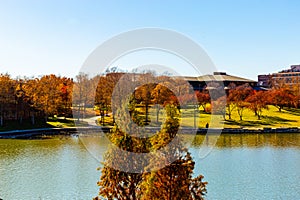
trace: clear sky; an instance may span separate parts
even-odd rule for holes
[[[300,1],[252,0],[223,1],[217,0],[174,1],[174,0],[129,1],[50,0],[46,1],[34,0],[0,0],[0,73],[9,73],[14,77],[18,75],[25,76],[35,76],[52,73],[64,76],[72,77],[76,75],[87,56],[100,44],[111,37],[122,32],[138,28],[149,27],[165,28],[177,31],[191,38],[204,48],[217,67],[219,71],[225,71],[232,75],[236,75],[256,80],[257,74],[272,73],[288,67],[292,64],[300,64]]]

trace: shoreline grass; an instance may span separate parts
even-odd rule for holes
[[[186,108],[181,110],[182,115],[181,122],[181,126],[194,127],[194,115],[196,115],[198,128],[204,128],[208,122],[211,128],[217,127],[230,128],[246,128],[250,129],[273,128],[285,128],[300,127],[300,109],[290,108],[286,108],[279,112],[277,108],[273,106],[269,106],[269,110],[264,110],[261,118],[259,121],[252,111],[245,109],[242,122],[240,119],[235,109],[232,114],[232,119],[228,119],[228,115],[224,121],[223,116],[219,115],[213,116],[218,120],[211,122],[212,115],[203,111],[204,110],[199,110],[195,113],[194,109],[190,108]],[[75,123],[77,119],[69,118],[49,118],[46,124],[45,119],[37,119],[34,125],[31,124],[30,120],[23,120],[22,125],[17,121],[5,121],[4,126],[0,127],[0,132],[6,131],[17,130],[21,130],[41,128],[65,128],[79,126],[86,126],[89,124],[86,122],[81,120]],[[155,108],[150,109],[149,116],[150,121],[149,125],[156,124],[156,115]],[[165,114],[163,109],[161,109],[159,115],[159,124],[162,124],[164,122]],[[111,125],[113,120],[111,116],[109,117],[105,117],[105,125]]]

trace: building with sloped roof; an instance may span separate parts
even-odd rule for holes
[[[252,87],[254,87],[257,85],[257,81],[255,81],[248,79],[236,76],[230,75],[225,72],[214,72],[213,75],[206,75],[195,77],[184,77],[185,80],[188,81],[195,91],[196,90],[201,91],[207,89],[212,89],[217,85],[223,86],[225,90],[230,88],[232,85],[237,86],[241,85],[248,84]]]
[[[300,82],[300,65],[291,65],[289,69],[282,70],[276,73],[258,75],[258,86],[263,87],[271,88],[272,87],[279,87],[282,85],[288,85],[291,87],[295,86],[299,86]]]

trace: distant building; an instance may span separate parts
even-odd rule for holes
[[[255,87],[257,84],[257,82],[252,80],[240,77],[229,75],[225,73],[227,72],[214,72],[213,75],[205,75],[197,77],[184,77],[186,81],[188,81],[195,91],[196,90],[201,91],[205,89],[213,89],[210,87],[213,87],[213,83],[218,83],[223,86],[225,90],[230,88],[229,87],[232,85],[238,86],[241,85],[248,84],[252,87]]]
[[[264,87],[269,88],[271,85],[271,75],[269,74],[267,75],[258,75],[258,84],[256,84],[260,87]]]
[[[291,65],[290,69],[283,70],[278,73],[285,73],[296,72],[300,72],[300,65]]]
[[[278,72],[279,73],[274,73],[266,75],[258,75],[258,86],[261,87],[266,87],[270,88],[271,87],[275,87],[279,86],[283,84],[287,84],[291,86],[298,85],[300,84],[300,65],[291,65],[290,69],[283,70]]]

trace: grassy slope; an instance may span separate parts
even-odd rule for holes
[[[233,111],[231,120],[228,119],[228,116],[226,116],[226,121],[224,121],[222,116],[218,115],[214,116],[214,122],[217,125],[213,125],[211,121],[211,114],[206,114],[203,110],[199,110],[198,114],[199,118],[197,120],[198,127],[203,128],[205,127],[206,123],[210,123],[210,127],[220,127],[231,128],[239,128],[243,127],[248,128],[261,128],[268,127],[272,128],[287,127],[300,127],[300,109],[284,109],[280,113],[277,108],[273,106],[269,106],[269,110],[263,110],[261,120],[258,120],[252,111],[248,109],[245,109],[243,115],[243,121],[240,121],[238,114],[236,110]],[[194,127],[194,111],[193,107],[188,109],[182,109],[181,112],[182,114],[181,125],[184,126]],[[149,113],[149,117],[151,121],[155,124],[156,120],[156,108],[150,108]],[[164,114],[163,110],[160,111],[159,120],[162,124],[164,119]],[[139,109],[140,112],[143,113],[142,109]]]
[[[65,119],[59,118],[61,119],[51,120],[50,120],[46,123],[49,125],[53,127],[60,127],[58,128],[67,127],[75,127],[75,123],[74,119],[68,119],[70,118]],[[87,126],[88,124],[87,122],[79,121],[80,122],[76,122],[76,126]],[[76,118],[75,120],[77,120]]]
[[[300,109],[285,109],[279,112],[277,108],[273,106],[269,106],[269,110],[263,110],[263,117],[259,121],[252,111],[245,109],[243,116],[243,121],[240,121],[236,110],[233,111],[232,118],[231,120],[228,120],[228,116],[226,116],[226,121],[222,120],[225,128],[239,128],[241,127],[254,128],[273,127],[271,128],[286,127],[300,127]],[[211,115],[207,114],[200,110],[199,127],[204,127],[207,122],[211,124],[210,119]],[[183,120],[183,125],[193,126],[193,115],[189,117],[184,119]],[[220,119],[223,118],[220,116],[216,116]],[[186,111],[187,113],[192,111]]]

